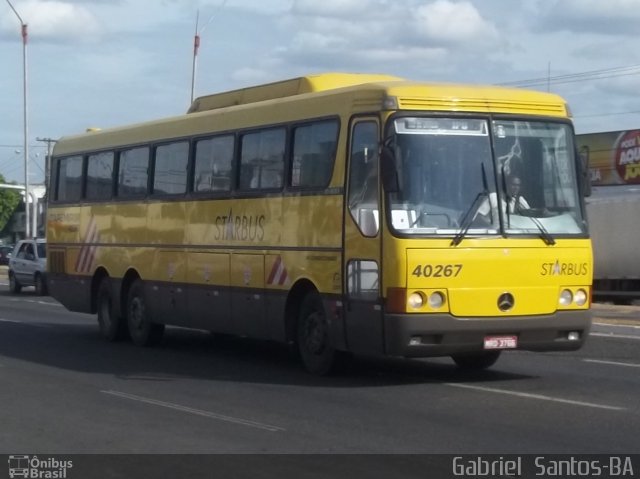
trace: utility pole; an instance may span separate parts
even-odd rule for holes
[[[45,160],[45,186],[48,190],[49,185],[50,173],[50,166],[52,150],[53,145],[58,141],[51,138],[41,138],[37,137],[36,140],[38,141],[47,143],[47,154]]]

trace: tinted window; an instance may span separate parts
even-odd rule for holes
[[[283,128],[259,131],[247,134],[242,137],[240,171],[240,189],[267,189],[280,188],[283,184],[284,159],[286,132]]]
[[[111,198],[112,194],[114,157],[114,152],[106,152],[88,156],[86,187],[86,198],[92,200],[102,200]]]
[[[185,141],[156,147],[153,192],[155,194],[181,194],[186,192],[187,180],[187,172],[189,148],[189,143]]]
[[[79,156],[64,158],[59,160],[57,199],[61,201],[77,201],[81,199],[82,195],[82,170],[83,158]]]
[[[149,149],[145,147],[121,151],[120,156],[118,186],[118,197],[146,196],[148,180]]]
[[[234,139],[232,135],[202,140],[196,142],[195,161],[194,192],[225,191],[230,191],[232,166],[234,146]]]
[[[298,187],[323,187],[328,185],[333,169],[338,133],[338,123],[334,121],[325,121],[297,127],[294,131],[293,156],[291,179],[291,186]]]

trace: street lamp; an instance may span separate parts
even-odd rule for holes
[[[21,17],[9,0],[6,1],[17,17],[20,23],[23,42],[23,122],[24,144],[24,177],[25,199],[25,237],[30,238],[30,213],[28,200],[29,196],[28,167],[28,120],[27,97],[27,43],[28,35],[27,24],[23,21]],[[32,229],[35,233],[36,228]]]

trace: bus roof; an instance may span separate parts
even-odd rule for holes
[[[333,73],[325,73],[291,79],[214,94],[199,97],[194,100],[187,113],[199,112],[232,106],[240,105],[281,98],[308,93],[313,93],[369,83],[393,81],[403,81],[403,78],[381,74]]]

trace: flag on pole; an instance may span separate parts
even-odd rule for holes
[[[194,37],[194,56],[197,56],[199,45],[200,47],[200,37],[197,33]]]

